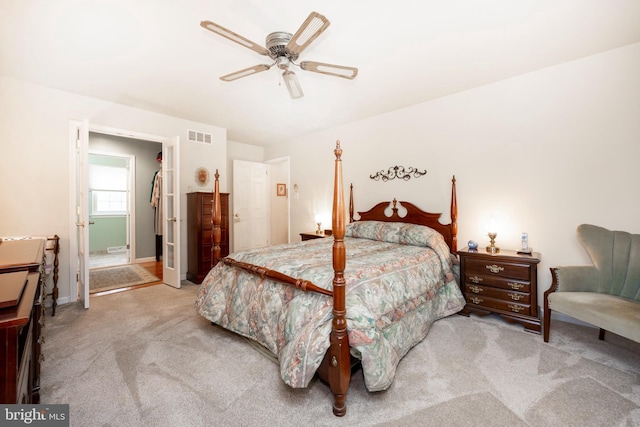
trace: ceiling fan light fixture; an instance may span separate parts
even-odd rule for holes
[[[289,70],[285,70],[282,75],[291,98],[296,99],[300,98],[304,96],[300,85],[294,72]]]

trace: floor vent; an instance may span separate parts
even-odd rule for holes
[[[192,130],[188,130],[188,141],[207,144],[211,144],[213,139],[213,135],[209,133],[206,133]]]
[[[108,247],[107,249],[107,253],[111,254],[114,253],[126,252],[127,248],[126,246],[117,246],[115,247]]]

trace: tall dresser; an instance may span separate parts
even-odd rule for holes
[[[187,219],[188,241],[188,264],[187,279],[194,283],[200,284],[212,267],[213,211],[213,192],[193,192],[187,194]],[[229,193],[221,193],[221,230],[220,257],[229,255]]]
[[[43,274],[45,241],[41,239],[26,239],[24,240],[8,240],[0,242],[0,403],[9,404],[39,403],[40,383],[41,334],[44,320],[43,311]]]

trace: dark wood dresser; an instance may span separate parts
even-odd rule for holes
[[[529,255],[520,255],[516,251],[502,250],[496,254],[487,253],[484,249],[472,250],[465,248],[458,252],[460,263],[461,288],[466,300],[466,307],[459,313],[467,316],[472,312],[481,315],[492,313],[498,314],[506,320],[522,324],[527,331],[540,333],[541,327],[537,304],[537,265],[540,261],[540,254],[535,252]]]
[[[212,238],[213,224],[212,220],[213,210],[213,192],[193,192],[187,194],[188,265],[187,279],[193,283],[200,284],[212,267]],[[229,255],[229,193],[221,193],[221,230],[220,257]]]
[[[303,241],[304,241],[323,238],[332,236],[329,234],[327,234],[323,232],[322,234],[318,234],[314,232],[309,232],[311,233],[300,233],[301,239]]]
[[[27,239],[25,240],[11,240],[0,242],[0,403],[9,404],[40,403],[40,370],[42,330],[44,324],[43,307],[44,253],[45,239]]]

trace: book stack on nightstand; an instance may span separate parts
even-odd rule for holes
[[[461,288],[467,303],[465,307],[459,314],[468,316],[472,313],[483,315],[494,313],[508,321],[522,324],[527,331],[541,333],[541,323],[538,315],[537,296],[537,266],[541,258],[539,253],[519,254],[515,251],[503,250],[495,254],[488,253],[483,249],[472,250],[465,248],[457,252],[460,257],[460,266]]]

